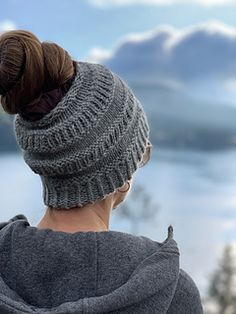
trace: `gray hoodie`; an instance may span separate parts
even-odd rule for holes
[[[47,229],[39,229],[30,225],[26,217],[20,214],[15,216],[7,222],[0,224],[0,314],[30,313],[57,314],[101,313],[164,314],[199,314],[203,313],[199,292],[195,284],[188,274],[179,268],[179,253],[177,245],[173,238],[173,231],[171,226],[168,230],[168,236],[164,242],[160,243],[143,236],[137,236],[119,231],[83,232],[69,233]]]

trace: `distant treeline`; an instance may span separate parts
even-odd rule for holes
[[[183,124],[179,124],[174,121],[166,120],[162,119],[158,121],[155,117],[148,117],[151,129],[150,138],[153,145],[157,148],[164,147],[168,147],[176,149],[181,149],[212,150],[216,150],[227,149],[236,147],[236,134],[233,130],[211,129],[202,128],[191,125]],[[12,119],[7,121],[0,120],[0,153],[7,152],[17,152],[19,149],[14,135]]]
[[[236,148],[236,130],[228,129],[214,128],[216,129],[209,128],[202,126],[195,126],[190,124],[184,123],[180,124],[173,122],[172,124],[169,119],[165,121],[164,119],[161,121],[157,122],[157,118],[149,117],[151,128],[151,140],[157,148],[162,146],[177,149],[182,149],[201,150],[208,151],[229,149]]]
[[[0,119],[0,153],[5,152],[15,152],[19,151],[14,134],[13,127],[12,119],[10,120]]]

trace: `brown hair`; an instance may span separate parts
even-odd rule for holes
[[[43,91],[48,91],[58,87],[63,84],[72,77],[74,72],[73,61],[67,52],[55,43],[43,42],[41,43],[37,37],[31,32],[23,30],[16,30],[3,33],[0,37],[0,87],[1,103],[5,111],[10,114],[15,114],[23,111],[25,107],[30,106],[31,102],[39,97]]]

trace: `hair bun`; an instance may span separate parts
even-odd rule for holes
[[[5,34],[1,36],[0,45],[0,95],[5,95],[17,82],[20,78],[23,73],[24,66],[25,60],[25,54],[23,45],[17,37],[13,36],[9,33],[7,37]]]
[[[12,114],[23,112],[35,99],[39,98],[42,92],[57,88],[68,80],[73,75],[74,71],[73,62],[68,53],[61,47],[54,43],[40,42],[38,38],[31,32],[22,30],[4,32],[0,37],[0,88],[1,102],[4,109],[7,113]]]

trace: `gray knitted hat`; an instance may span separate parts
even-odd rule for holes
[[[146,115],[139,101],[134,95],[132,91],[120,77],[103,65],[79,61],[77,65],[77,73],[71,87],[59,103],[49,113],[39,120],[35,121],[28,121],[18,114],[14,118],[14,129],[17,141],[23,152],[24,160],[35,173],[40,175],[43,187],[43,197],[45,205],[56,208],[65,208],[80,207],[88,203],[94,203],[97,199],[102,199],[129,180],[138,167],[149,139],[149,127]]]

